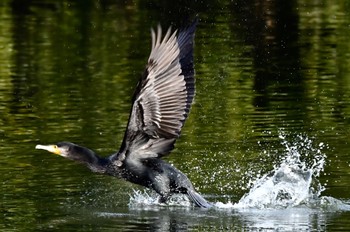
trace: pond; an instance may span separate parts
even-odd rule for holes
[[[180,1],[171,3],[166,1],[63,1],[37,0],[32,1],[7,0],[0,2],[0,153],[1,209],[0,230],[5,231],[252,231],[350,231],[350,42],[350,3],[339,1],[274,0],[264,1]],[[87,168],[64,158],[34,149],[36,144],[49,144],[61,141],[70,141],[91,148],[104,157],[119,150],[129,115],[132,94],[147,61],[151,45],[150,29],[160,24],[165,28],[172,26],[173,30],[186,26],[196,15],[199,20],[195,40],[196,94],[194,104],[173,152],[165,159],[187,175],[199,192],[216,206],[207,211],[192,206],[187,198],[181,195],[175,196],[166,204],[159,204],[155,192],[115,178],[91,173]]]

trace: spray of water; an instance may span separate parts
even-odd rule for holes
[[[187,196],[182,194],[177,194],[173,196],[165,203],[160,203],[159,200],[159,195],[154,192],[155,191],[148,190],[144,190],[142,191],[138,190],[134,190],[134,194],[130,195],[129,207],[134,208],[135,205],[137,209],[139,206],[143,206],[144,208],[148,206],[154,205],[161,206],[184,206],[188,207],[191,206],[191,203]]]
[[[284,133],[280,133],[281,144],[284,146],[284,151],[280,155],[279,161],[275,164],[272,171],[256,179],[251,181],[252,184],[249,192],[247,193],[235,204],[218,202],[214,204],[216,208],[245,209],[282,209],[302,206],[307,208],[324,207],[350,210],[350,206],[339,200],[329,197],[320,197],[322,191],[325,189],[319,181],[319,177],[324,169],[326,158],[323,150],[328,147],[323,143],[316,144],[306,136],[298,135],[291,140],[294,142],[289,142]],[[135,191],[130,200],[130,206],[135,205],[150,205],[159,204],[156,196],[150,195],[147,191],[143,192]],[[170,205],[176,205],[187,206],[191,205],[187,197],[176,196],[171,199]],[[266,154],[267,150],[262,152]]]
[[[285,154],[279,164],[276,164],[271,172],[256,180],[249,192],[242,197],[234,207],[239,208],[284,208],[296,206],[305,203],[309,200],[318,197],[324,189],[318,180],[318,178],[324,167],[326,156],[322,151],[326,146],[322,143],[315,147],[312,141],[306,137],[300,135],[297,137],[298,141],[292,144],[287,141],[284,135],[279,135],[285,148]]]

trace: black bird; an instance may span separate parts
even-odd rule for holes
[[[100,157],[90,149],[68,142],[60,142],[54,145],[37,145],[35,149],[42,149],[85,164],[91,171],[117,177],[153,189],[160,195],[160,202],[166,202],[173,193],[187,194],[196,205],[203,208],[211,208],[211,203],[207,202],[194,188],[187,176],[161,158],[173,150],[175,141],[180,135],[181,130],[188,115],[195,93],[195,85],[193,61],[193,53],[194,37],[197,21],[194,21],[191,25],[177,33],[176,31],[172,33],[170,27],[163,38],[160,25],[157,32],[151,31],[152,39],[152,48],[147,65],[134,93],[132,106],[128,123],[120,150],[116,153],[104,158]]]

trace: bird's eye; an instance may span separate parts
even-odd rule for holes
[[[52,146],[55,148],[53,149],[58,149],[58,146],[56,145]]]

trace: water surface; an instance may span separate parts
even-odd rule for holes
[[[317,230],[321,231],[350,230],[348,205],[350,197],[350,146],[349,142],[350,126],[350,15],[350,5],[341,1],[261,1],[212,1],[167,3],[160,1],[27,1],[7,0],[0,3],[0,150],[1,209],[0,229],[6,231],[49,231],[104,231],[122,229],[126,231],[159,231],[286,230]],[[173,153],[166,159],[189,176],[200,193],[219,205],[214,209],[205,211],[194,208],[176,198],[172,204],[160,205],[154,202],[155,196],[139,187],[114,178],[92,174],[86,168],[62,158],[34,149],[35,145],[67,140],[89,147],[102,155],[107,155],[117,150],[121,142],[128,117],[132,92],[147,60],[150,49],[150,28],[159,24],[176,28],[186,23],[197,14],[200,20],[196,35],[195,60],[197,84],[197,92],[194,105]],[[301,168],[296,173],[317,171],[319,175],[310,175],[306,198],[298,203],[259,205],[252,207],[238,207],[236,203],[248,196],[265,175],[272,177],[287,158],[300,153],[301,163],[292,163]],[[282,200],[290,199],[293,188],[288,188]],[[316,167],[312,164],[321,160],[325,163]],[[296,148],[292,154],[288,147]]]

